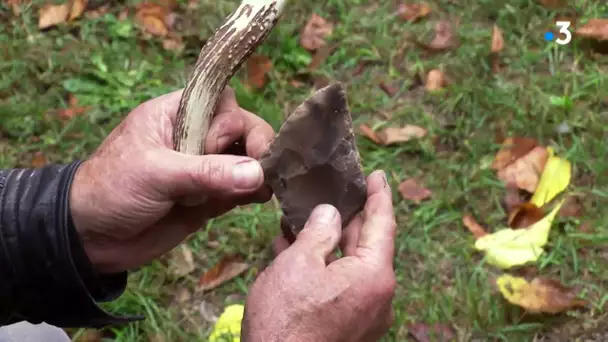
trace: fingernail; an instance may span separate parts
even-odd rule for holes
[[[263,180],[262,174],[262,170],[260,164],[256,161],[247,161],[236,165],[233,169],[233,178],[236,188],[245,190],[258,188],[261,184]]]
[[[315,208],[311,214],[310,218],[310,222],[316,224],[329,224],[333,222],[338,213],[336,208],[334,206],[326,204],[321,204]]]

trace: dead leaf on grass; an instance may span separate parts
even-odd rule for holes
[[[538,145],[535,139],[523,137],[511,137],[506,139],[505,139],[491,166],[492,169],[497,170],[501,170],[520,158],[527,154]]]
[[[542,173],[549,156],[547,149],[538,145],[529,152],[498,172],[498,178],[507,183],[511,182],[517,185],[518,188],[534,193],[538,186],[541,173]]]
[[[153,35],[164,37],[168,35],[174,18],[172,15],[170,5],[164,6],[158,3],[146,2],[138,4],[135,19],[136,23],[142,27],[147,32]]]
[[[516,184],[511,182],[512,183],[507,183],[505,190],[506,190],[502,203],[504,211],[509,215],[514,209],[524,203],[520,195],[520,191]]]
[[[333,30],[333,24],[327,21],[323,18],[317,14],[313,13],[306,24],[301,34],[300,43],[303,48],[310,51],[314,51],[326,45],[325,39],[332,34]]]
[[[526,228],[543,219],[545,214],[543,210],[535,205],[531,203],[526,202],[516,206],[509,214],[508,221],[509,226],[514,229],[522,228]]]
[[[432,191],[420,185],[415,179],[411,179],[411,178],[406,180],[399,184],[398,188],[401,195],[404,199],[411,200],[417,202],[430,198],[432,194]]]
[[[608,19],[603,18],[601,19],[592,19],[586,24],[580,27],[576,30],[576,34],[582,37],[597,40],[608,40]]]
[[[416,4],[408,3],[402,3],[398,5],[397,11],[397,15],[402,19],[409,22],[415,22],[422,18],[427,17],[431,12],[431,8],[429,4],[425,2],[420,3],[414,3]]]
[[[338,45],[326,45],[322,47],[318,49],[317,49],[313,56],[311,61],[307,68],[308,71],[313,71],[319,68],[333,52],[337,46]]]
[[[445,342],[454,340],[456,338],[456,334],[451,326],[447,324],[436,323],[430,326],[425,323],[414,323],[407,326],[409,334],[418,342],[445,341]]]
[[[42,152],[39,151],[34,153],[31,163],[31,166],[34,168],[40,168],[44,167],[47,163],[47,160],[45,156]]]
[[[565,202],[558,215],[558,216],[563,217],[581,217],[583,213],[583,209],[580,197],[571,196],[566,198]]]
[[[267,57],[263,55],[253,55],[247,59],[247,75],[246,86],[250,87],[257,90],[262,88],[266,85],[267,79],[267,73],[272,70],[272,61]]]
[[[232,256],[225,257],[208,271],[201,276],[197,290],[198,291],[205,291],[213,289],[245,272],[250,266],[246,263],[239,261],[237,257]]]
[[[68,94],[68,108],[65,108],[57,110],[57,114],[61,120],[65,121],[73,119],[76,116],[82,115],[92,108],[89,106],[80,106],[77,98],[72,94]]]
[[[427,91],[435,91],[444,88],[446,84],[446,79],[445,75],[442,71],[438,69],[436,69],[429,71],[426,81],[425,86],[425,87]]]
[[[182,245],[170,251],[169,258],[169,271],[176,276],[181,277],[187,275],[191,273],[195,270],[194,258],[191,249],[186,245]]]
[[[70,7],[69,3],[59,4],[61,5],[48,4],[39,9],[39,17],[38,26],[41,30],[49,28],[65,22],[67,21],[70,14]]]
[[[375,131],[367,125],[365,124],[360,124],[359,127],[361,134],[366,137],[373,141],[373,142],[377,144],[381,144],[381,142],[377,135]]]
[[[433,51],[442,51],[455,48],[459,45],[458,40],[455,34],[453,24],[447,20],[443,20],[437,22],[435,26],[435,35],[432,41],[428,44],[419,44],[428,50]]]
[[[393,97],[397,92],[399,90],[383,81],[382,80],[379,84],[379,86],[389,97]]]
[[[71,6],[69,15],[68,20],[71,21],[76,19],[80,17],[85,11],[87,7],[87,0],[74,0],[72,1],[71,2]]]
[[[408,142],[414,139],[422,138],[427,135],[428,131],[424,128],[419,126],[407,124],[401,127],[387,127],[376,133],[376,136],[382,145],[389,145]]]
[[[469,214],[465,214],[462,219],[464,226],[473,234],[475,238],[480,238],[488,234],[485,228],[478,223],[473,216]]]
[[[24,1],[25,3],[29,3],[31,1],[15,0],[7,0],[7,7],[8,5],[11,9],[14,15],[16,15],[16,16],[21,14],[21,6],[24,5]]]
[[[493,27],[492,33],[492,37],[491,52],[493,53],[497,53],[501,52],[504,48],[504,41],[503,34],[499,27],[495,24]]]
[[[564,312],[577,307],[583,307],[587,305],[587,302],[578,298],[573,288],[566,287],[556,280],[546,278],[538,277],[529,282],[522,278],[505,274],[497,279],[497,284],[500,291],[505,298],[511,303],[519,306],[532,313],[543,313],[556,314]]]

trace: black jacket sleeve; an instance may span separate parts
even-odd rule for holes
[[[0,170],[0,326],[23,320],[36,324],[42,322],[62,327],[97,327],[128,322],[140,317],[122,318],[107,313],[95,303],[116,299],[125,290],[127,273],[101,275],[96,272],[87,257],[71,218],[69,200],[70,187],[75,173],[80,163],[76,162],[69,165],[51,165],[37,170],[23,169]]]

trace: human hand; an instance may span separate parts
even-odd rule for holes
[[[70,193],[70,205],[73,221],[83,241],[86,252],[94,266],[101,272],[117,272],[139,266],[170,250],[202,226],[207,219],[223,214],[238,205],[269,201],[272,191],[263,185],[263,172],[257,160],[267,148],[274,135],[272,128],[262,119],[240,108],[231,89],[226,89],[221,97],[207,138],[204,156],[191,156],[174,151],[172,134],[182,90],[147,101],[134,109],[120,125],[115,128],[92,156],[81,164],[76,173]],[[244,142],[247,156],[219,155],[238,141]]]
[[[274,261],[258,278],[250,290],[245,309],[242,337],[244,341],[375,341],[387,331],[392,323],[392,300],[396,284],[393,263],[395,231],[396,224],[393,209],[391,191],[383,172],[377,171],[368,177],[368,196],[362,216],[357,216],[342,232],[340,215],[336,209],[329,205],[319,205],[313,212],[304,228],[290,247],[285,239],[276,240],[275,247],[281,251]],[[345,256],[336,260],[333,253],[339,245]]]

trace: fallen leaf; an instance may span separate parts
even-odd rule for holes
[[[523,156],[527,154],[538,145],[535,139],[523,137],[511,137],[506,139],[505,139],[492,164],[491,168],[495,170],[501,170]]]
[[[201,276],[197,290],[200,291],[205,291],[213,289],[245,272],[249,267],[248,263],[240,262],[235,256],[229,256],[224,258],[209,270]]]
[[[465,214],[462,219],[464,226],[473,234],[475,238],[480,238],[488,234],[485,228],[478,223],[473,216],[469,214]]]
[[[163,40],[163,47],[165,50],[178,51],[178,52],[183,50],[185,46],[181,39],[177,38],[168,38]]]
[[[70,1],[71,5],[70,12],[68,18],[69,22],[78,18],[85,12],[87,5],[87,0],[74,0]]]
[[[75,341],[78,342],[98,342],[102,341],[102,334],[99,330],[95,329],[85,329],[79,336]]]
[[[555,156],[552,149],[547,149],[549,156],[544,167],[538,186],[530,202],[539,207],[543,206],[568,187],[571,179],[571,165],[569,161]]]
[[[314,51],[326,45],[325,39],[332,34],[333,30],[333,24],[325,20],[325,19],[314,13],[313,13],[306,24],[301,34],[300,43],[303,48],[310,51]]]
[[[57,110],[57,114],[59,118],[65,121],[72,119],[76,116],[82,115],[92,108],[89,106],[79,106],[78,99],[72,94],[68,94],[68,108],[61,109]]]
[[[431,190],[428,189],[418,184],[416,180],[410,178],[400,183],[398,187],[399,191],[401,195],[404,199],[411,200],[417,202],[430,198],[432,194]]]
[[[397,10],[397,14],[400,18],[409,22],[415,22],[422,18],[426,17],[431,13],[431,8],[429,4],[425,2],[421,3],[414,3],[416,4],[409,3],[405,3],[399,4]]]
[[[366,61],[360,61],[357,66],[353,72],[353,76],[358,76],[362,74],[365,70],[368,64]]]
[[[166,341],[164,337],[159,333],[153,335],[149,338],[148,342],[164,342]]]
[[[379,85],[379,86],[389,97],[393,97],[397,92],[398,90],[394,87],[388,84],[383,81],[381,81]]]
[[[454,340],[456,337],[455,333],[453,329],[450,325],[446,324],[436,323],[430,326],[425,323],[414,323],[407,326],[409,334],[418,342],[441,341],[445,342]]]
[[[415,139],[422,138],[427,135],[428,131],[424,128],[414,125],[407,124],[402,127],[388,127],[383,129],[379,132],[375,134],[382,145],[390,145],[394,144],[407,142]]]
[[[368,138],[377,144],[381,144],[381,142],[377,135],[373,130],[372,128],[365,124],[360,124],[359,127],[360,130],[362,135]]]
[[[501,294],[511,303],[519,306],[532,313],[544,313],[555,314],[564,312],[577,307],[583,307],[587,305],[587,302],[578,298],[573,288],[566,287],[556,280],[540,277],[535,278],[529,283],[523,278],[513,276],[506,274],[499,277],[496,282]]]
[[[70,3],[65,3],[60,5],[48,4],[40,8],[39,13],[39,17],[38,26],[41,30],[49,28],[65,22],[67,21],[70,14]]]
[[[514,208],[509,214],[508,223],[511,228],[515,229],[522,228],[526,228],[539,221],[544,217],[544,213],[542,209],[531,203],[526,202],[519,205]]]
[[[502,203],[503,208],[508,215],[517,207],[524,203],[520,195],[520,191],[515,183],[509,182],[511,183],[507,183],[505,196]]]
[[[168,35],[171,22],[171,12],[169,7],[157,3],[147,2],[138,4],[135,20],[144,30],[153,35],[164,37]]]
[[[608,19],[602,18],[604,19],[592,19],[586,24],[580,27],[576,30],[576,34],[582,37],[597,40],[608,40]]]
[[[556,215],[559,211],[563,203],[561,202],[546,216],[541,220],[530,226],[526,229],[502,229],[496,232],[484,236],[475,242],[475,248],[480,251],[484,251],[488,263],[497,267],[505,269],[535,261],[544,253],[543,247],[547,242],[551,226]]]
[[[428,44],[420,44],[425,48],[432,51],[441,51],[454,48],[458,46],[458,40],[455,35],[454,30],[452,23],[446,20],[442,20],[437,22],[435,26],[435,35],[432,41]]]
[[[191,249],[186,245],[182,244],[182,245],[178,247],[173,249],[169,254],[169,271],[176,276],[181,277],[187,275],[191,273],[195,270],[194,258]]]
[[[7,5],[12,8],[11,9],[14,15],[16,16],[21,14],[21,6],[22,6],[24,1],[20,0],[7,0]]]
[[[581,201],[579,197],[571,196],[566,199],[562,208],[559,213],[559,217],[580,217],[583,213],[583,209]]]
[[[246,85],[255,89],[260,89],[264,87],[266,83],[266,74],[272,70],[272,61],[267,57],[263,55],[253,55],[247,59],[247,76]]]
[[[31,166],[34,168],[40,168],[44,167],[47,163],[47,160],[45,156],[42,152],[39,151],[34,153],[31,163]]]
[[[93,19],[102,17],[103,16],[109,12],[110,8],[109,4],[105,4],[97,8],[87,11],[86,10],[85,17],[88,18]],[[125,8],[120,11],[120,12],[118,16],[119,20],[125,20],[127,16],[123,17],[123,16],[128,14],[128,10],[129,9]]]
[[[178,289],[176,294],[175,295],[175,301],[178,303],[182,304],[188,302],[192,297],[191,293],[190,292],[187,287],[183,287]]]
[[[242,320],[244,315],[244,306],[239,304],[234,304],[225,308],[223,313],[220,316],[214,326],[208,340],[210,342],[236,342],[240,341]]]
[[[434,69],[430,71],[429,72],[427,76],[425,87],[427,91],[433,91],[441,89],[445,87],[446,83],[446,79],[444,74],[441,70],[435,69]]]
[[[338,45],[326,45],[322,47],[318,49],[317,49],[312,58],[310,63],[307,68],[308,71],[313,71],[319,68],[332,53]]]
[[[545,167],[549,154],[546,148],[539,146],[537,146],[529,152],[498,172],[498,178],[507,183],[511,182],[517,185],[518,188],[523,189],[531,193],[534,193],[539,183],[540,175]]]
[[[492,37],[491,52],[493,53],[497,53],[501,52],[504,48],[504,40],[502,32],[498,26],[494,24],[492,32]]]

